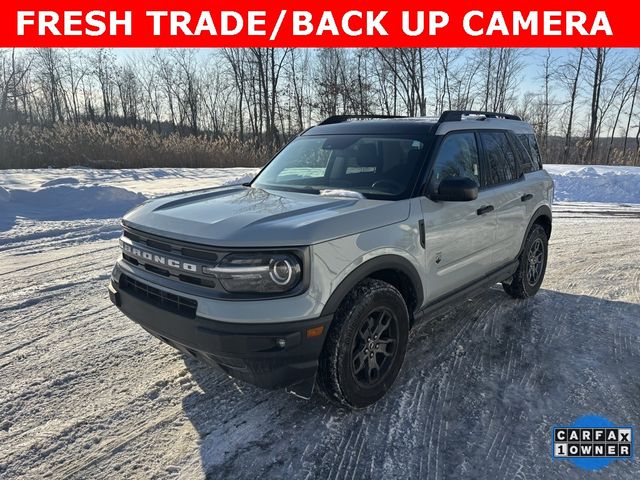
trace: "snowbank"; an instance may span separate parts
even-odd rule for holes
[[[79,167],[60,169],[24,169],[0,170],[0,185],[6,189],[19,189],[34,190],[41,187],[60,185],[96,185],[120,187],[150,197],[209,187],[214,187],[229,183],[241,183],[251,180],[258,170],[254,168],[207,168],[201,169],[179,168],[111,169],[95,169]]]
[[[552,175],[555,185],[555,194],[554,201],[559,202],[590,202],[618,204],[640,204],[640,167],[579,166],[565,165],[545,165],[545,169]]]
[[[89,216],[96,218],[108,218],[120,216],[128,210],[138,205],[146,200],[146,196],[139,193],[132,192],[123,188],[98,185],[54,185],[32,190],[24,190],[20,189],[10,190],[9,204],[22,211],[29,211],[36,214],[40,213],[48,219],[62,219],[81,218]]]
[[[73,177],[62,177],[60,178],[47,181],[46,181],[40,186],[45,187],[47,187],[59,185],[76,185],[80,183],[80,179]]]
[[[247,182],[255,175],[256,169],[151,169],[129,170],[100,170],[76,167],[66,169],[0,170],[0,232],[10,230],[18,219],[27,219],[33,221],[50,221],[92,219],[116,219],[149,198],[170,193]]]
[[[116,218],[147,199],[160,195],[223,185],[243,183],[253,178],[258,170],[252,168],[208,169],[159,168],[147,169],[101,170],[84,168],[62,169],[0,170],[0,231],[11,227],[17,217],[39,220],[54,220],[90,218]],[[579,166],[573,165],[545,165],[546,170],[552,175],[555,182],[555,202],[581,202],[617,204],[640,204],[640,167]]]

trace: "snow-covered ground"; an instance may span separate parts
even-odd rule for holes
[[[539,296],[526,301],[512,301],[497,287],[414,330],[404,370],[391,393],[371,409],[355,413],[339,409],[315,397],[309,403],[279,392],[266,392],[237,382],[186,358],[152,338],[110,305],[105,286],[117,254],[118,218],[127,209],[149,197],[165,193],[245,181],[256,169],[34,170],[0,172],[0,478],[255,478],[259,477],[324,478],[578,478],[584,475],[566,462],[550,461],[550,433],[553,423],[568,423],[586,413],[600,414],[619,424],[640,425],[640,241],[640,168],[548,166],[556,182],[556,205],[547,276]],[[615,462],[603,472],[610,478],[640,478],[640,458],[630,462]]]

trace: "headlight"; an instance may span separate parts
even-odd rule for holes
[[[300,260],[295,255],[275,253],[241,254],[226,255],[219,264],[214,267],[203,267],[203,273],[215,276],[226,291],[236,293],[270,293],[285,292],[291,290],[300,282],[302,270]]]

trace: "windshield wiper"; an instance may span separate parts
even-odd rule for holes
[[[320,194],[320,190],[316,188],[308,186],[302,186],[280,185],[275,185],[266,184],[262,185],[258,185],[260,188],[280,190],[297,192],[313,194],[318,195]]]

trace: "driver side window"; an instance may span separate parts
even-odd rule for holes
[[[479,184],[479,158],[477,144],[474,132],[449,133],[443,141],[436,156],[431,183],[437,189],[441,180],[447,177],[465,177],[473,179]]]

